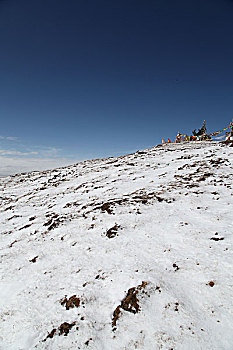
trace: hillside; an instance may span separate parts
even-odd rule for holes
[[[217,142],[200,143],[162,145],[122,157],[85,161],[72,166],[49,171],[26,173],[0,179],[1,284],[0,293],[0,348],[6,350],[47,349],[97,349],[101,350],[138,349],[211,349],[233,349],[233,292],[232,288],[233,196],[233,148]]]

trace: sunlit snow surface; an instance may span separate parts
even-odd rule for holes
[[[0,348],[6,350],[47,349],[98,349],[102,350],[137,349],[225,349],[233,350],[233,292],[232,288],[233,194],[233,148],[219,143],[191,143],[187,144],[159,146],[124,157],[87,161],[65,168],[50,171],[28,173],[0,179],[1,284],[0,289]],[[139,286],[146,281],[144,290],[138,291],[137,298],[140,312],[134,313],[121,308],[114,327],[112,323],[114,312],[131,288]],[[67,309],[60,301],[75,296],[80,302],[79,306]],[[65,321],[71,325],[66,335],[60,330]]]

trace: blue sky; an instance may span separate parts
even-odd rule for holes
[[[119,0],[115,1],[103,0],[42,0],[38,1],[24,0],[0,0],[0,116],[1,120],[0,139],[0,163],[4,157],[15,163],[16,157],[26,164],[28,158],[55,159],[67,162],[82,159],[118,155],[153,146],[161,142],[162,137],[174,139],[177,131],[189,133],[195,128],[201,127],[202,121],[206,118],[208,131],[223,129],[232,120],[233,90],[233,0],[153,0]]]

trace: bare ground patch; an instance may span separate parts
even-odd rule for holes
[[[127,293],[126,295],[121,302],[121,304],[117,306],[113,313],[112,322],[113,331],[116,330],[116,324],[119,318],[122,313],[122,310],[135,314],[139,312],[140,311],[139,298],[138,299],[139,294],[145,294],[149,296],[149,295],[145,290],[145,289],[148,284],[148,282],[143,281],[141,284],[136,287],[130,288]]]

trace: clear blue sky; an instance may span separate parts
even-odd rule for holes
[[[162,137],[174,139],[177,131],[189,133],[195,128],[201,127],[204,118],[207,122],[207,129],[212,132],[228,125],[233,116],[233,0],[227,0],[85,0],[0,0],[0,116],[1,120],[0,139],[1,156],[29,157],[55,157],[81,159],[117,155],[156,145],[161,142]]]

